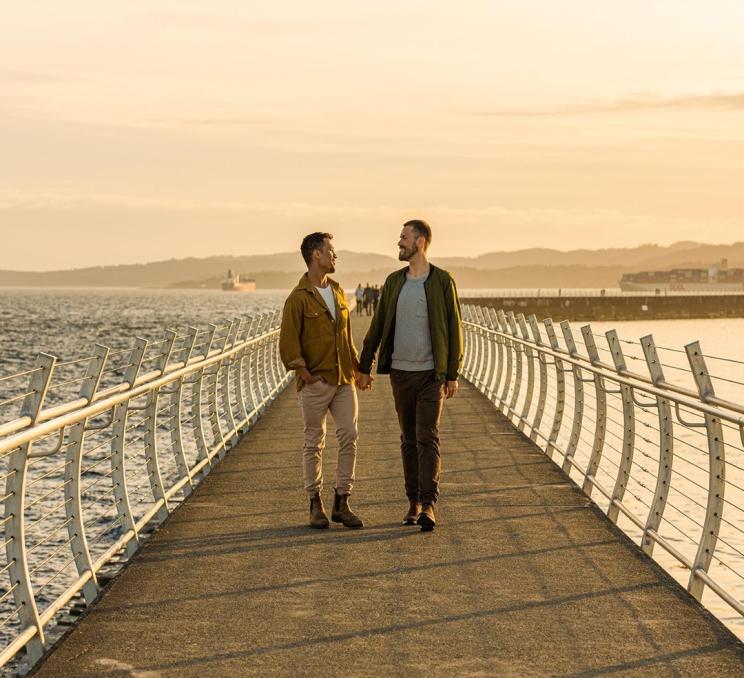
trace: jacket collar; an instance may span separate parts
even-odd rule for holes
[[[396,272],[400,283],[402,284],[407,280],[406,275],[408,271],[408,266],[404,267]],[[437,268],[437,267],[429,261],[429,272],[425,281],[428,282],[431,278]]]
[[[315,287],[309,279],[308,273],[304,273],[297,284],[296,289],[303,289],[313,294],[315,293]],[[329,277],[328,279],[329,283],[334,290],[337,291],[339,287],[339,283]]]

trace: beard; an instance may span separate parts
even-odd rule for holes
[[[413,256],[417,250],[414,248],[408,249],[402,246],[399,250],[398,259],[401,261],[409,261]]]
[[[335,263],[331,262],[329,266],[329,273],[335,273]]]

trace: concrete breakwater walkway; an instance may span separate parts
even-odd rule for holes
[[[47,657],[35,676],[130,676],[361,675],[418,675],[589,676],[600,674],[738,676],[744,674],[744,649],[726,629],[614,528],[557,466],[522,436],[473,388],[464,383],[457,398],[447,403],[442,427],[444,468],[436,531],[427,534],[399,524],[405,509],[396,420],[386,378],[377,377],[373,391],[360,394],[360,441],[356,488],[351,505],[365,518],[366,528],[355,532],[336,525],[322,532],[307,528],[300,464],[302,425],[294,389],[288,389],[255,427],[145,545],[75,628]],[[325,499],[331,501],[335,443],[329,421]],[[356,321],[357,342],[368,325],[365,317]]]
[[[462,298],[462,304],[474,304],[529,315],[534,313],[540,318],[551,317],[555,319],[575,321],[609,321],[642,320],[734,318],[744,317],[744,294],[728,294],[650,295],[569,296],[536,296],[528,297],[501,295],[495,290],[493,296]]]

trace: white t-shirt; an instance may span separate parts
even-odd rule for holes
[[[326,288],[316,287],[316,288],[323,298],[335,322],[336,318],[335,300],[334,297],[333,290],[330,284]]]

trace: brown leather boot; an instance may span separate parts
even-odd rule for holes
[[[336,492],[334,495],[334,504],[331,517],[332,521],[341,523],[346,527],[353,529],[359,529],[363,527],[363,521],[351,509],[348,503],[349,494],[340,495]]]
[[[329,521],[324,509],[320,494],[316,493],[310,500],[310,512],[309,527],[317,529],[324,529],[329,527]]]
[[[417,524],[421,526],[421,531],[431,531],[434,529],[436,522],[433,509],[433,505],[430,503],[423,503],[422,505],[421,512],[417,520]]]
[[[421,504],[416,500],[410,500],[410,505],[409,509],[402,522],[405,525],[415,525],[418,518],[421,512]]]

